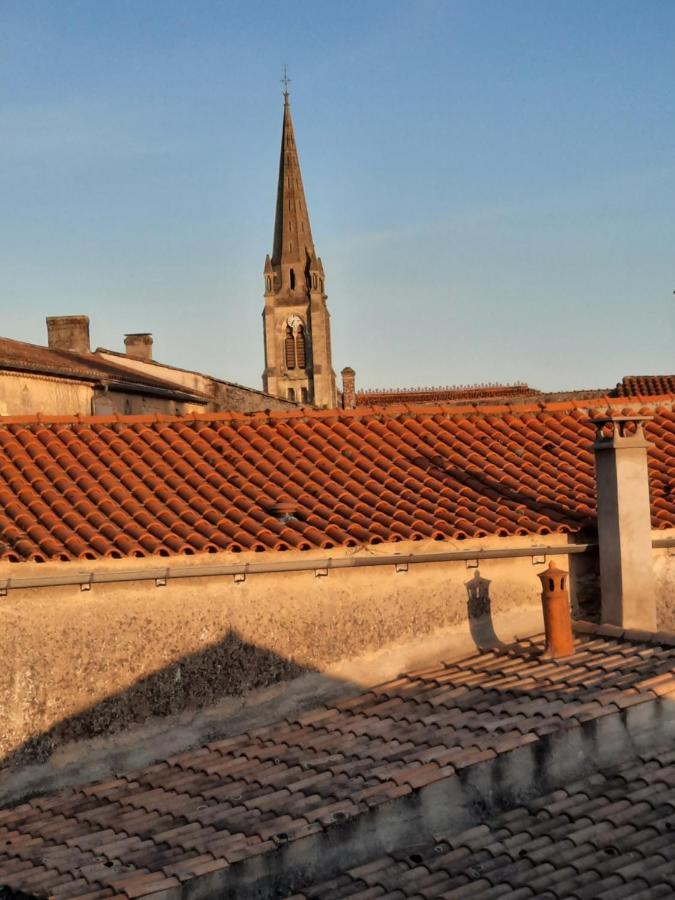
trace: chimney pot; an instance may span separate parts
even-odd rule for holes
[[[125,335],[124,341],[125,345],[125,352],[127,356],[147,361],[152,361],[153,355],[152,346],[153,348],[153,338],[151,333],[130,333]]]
[[[89,318],[85,315],[74,315],[72,316],[55,316],[46,318],[48,338],[48,348],[55,350],[66,351],[78,353],[90,353]]]
[[[567,584],[568,573],[556,567],[554,562],[550,562],[549,567],[538,576],[542,584],[542,602],[546,641],[546,656],[552,658],[558,658],[570,656],[574,653],[574,642]]]

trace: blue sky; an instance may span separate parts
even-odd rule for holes
[[[86,313],[92,318],[92,344],[121,350],[123,332],[153,331],[156,358],[259,387],[262,368],[262,265],[271,248],[282,109],[280,69],[288,63],[294,120],[315,243],[325,265],[336,371],[351,364],[362,388],[521,380],[546,390],[613,385],[623,374],[675,372],[675,4],[670,0],[529,0],[285,2],[2,0],[0,10],[0,334],[44,343],[46,315]]]

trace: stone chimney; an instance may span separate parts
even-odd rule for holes
[[[126,356],[128,356],[147,361],[151,361],[153,356],[152,350],[153,342],[153,338],[151,333],[133,333],[126,334],[124,339]]]
[[[655,630],[657,626],[652,554],[650,502],[647,457],[648,444],[642,426],[651,417],[639,416],[595,417],[596,437],[594,445],[597,487],[597,516],[601,582],[602,622],[628,628]]]
[[[355,376],[355,370],[350,367],[346,367],[341,370],[342,382],[342,400],[343,408],[348,409],[352,409],[356,407]]]
[[[62,350],[80,353],[90,353],[89,318],[83,314],[74,316],[63,316],[47,317],[48,348],[55,350]]]

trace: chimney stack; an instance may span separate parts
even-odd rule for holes
[[[350,367],[346,367],[341,370],[342,382],[342,404],[344,409],[352,409],[356,407],[355,376],[355,370]]]
[[[655,630],[657,626],[652,554],[650,505],[647,454],[648,445],[642,425],[652,417],[642,416],[606,416],[592,419],[597,431],[594,445],[597,487],[597,519],[601,583],[601,622],[627,628]]]
[[[124,344],[125,342],[125,352],[127,356],[146,361],[152,361],[153,355],[152,351],[153,341],[152,333],[131,333],[125,335]]]
[[[63,316],[47,317],[48,346],[50,349],[80,353],[90,353],[89,318],[84,315],[75,315],[73,316]]]

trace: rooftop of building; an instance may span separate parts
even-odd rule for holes
[[[278,403],[286,403],[289,409],[294,408],[298,405],[283,398],[273,397],[263,391],[196,370],[184,368],[153,359],[130,357],[128,353],[113,350],[103,347],[97,347],[94,354],[98,356],[112,356],[120,360],[119,366],[129,371],[138,371],[137,364],[141,363],[150,367],[192,375],[224,385],[246,391],[264,398],[268,397]]]
[[[271,724],[223,738],[110,779],[36,797],[0,812],[0,884],[22,897],[86,898],[287,896],[327,897],[433,896],[440,886],[491,889],[529,887],[526,896],[578,897],[565,891],[593,885],[604,890],[629,883],[632,889],[672,884],[675,861],[665,837],[672,839],[674,754],[656,749],[672,743],[675,690],[675,636],[579,623],[575,655],[558,661],[542,656],[540,636],[439,663]],[[402,884],[390,880],[396,870]]]
[[[105,386],[113,390],[136,391],[186,402],[205,404],[208,399],[207,395],[199,391],[189,390],[168,380],[133,371],[129,368],[104,359],[95,353],[81,353],[70,350],[62,350],[0,337],[0,369],[17,372],[64,378]]]
[[[631,376],[625,376],[616,386],[614,395],[620,397],[652,396],[662,394],[675,394],[675,375],[647,375],[637,376],[633,375]]]
[[[486,402],[514,397],[534,397],[542,393],[538,390],[530,387],[525,383],[518,382],[510,384],[484,383],[480,384],[383,389],[368,389],[356,391],[356,402],[358,406],[385,405],[402,402],[415,403],[482,400]]]
[[[276,413],[202,413],[183,416],[27,417],[0,420],[3,465],[0,474],[1,558],[14,562],[252,550],[325,549],[410,540],[460,540],[473,537],[579,533],[595,524],[594,429],[591,419],[599,414],[641,413],[653,417],[646,424],[653,528],[675,528],[675,395],[627,403],[621,399],[486,406],[397,406],[348,410],[295,410]]]
[[[573,399],[580,400],[607,397],[622,397],[629,398],[650,397],[675,393],[675,375],[647,375],[637,376],[629,375],[622,378],[614,388],[591,388],[555,391],[542,391],[523,382],[505,383],[488,383],[384,389],[359,389],[355,394],[357,407],[374,405],[387,406],[402,403],[420,404],[425,403],[455,403],[460,404],[470,402],[483,405],[501,401],[510,403],[529,402],[534,399],[545,403]],[[343,370],[354,375],[354,369]]]
[[[675,855],[673,851],[673,831],[675,827],[675,748],[669,747],[644,753],[622,766],[597,771],[559,789],[530,800],[479,825],[453,835],[437,834],[432,841],[410,843],[312,886],[304,886],[288,900],[373,900],[385,897],[397,900],[444,897],[448,900],[463,898],[565,898],[569,900],[654,900],[672,897],[675,890]]]

